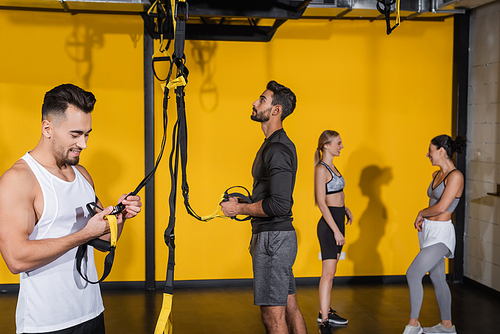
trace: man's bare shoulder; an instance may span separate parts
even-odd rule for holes
[[[28,185],[32,186],[31,182],[36,181],[36,179],[31,169],[28,165],[24,160],[20,159],[10,168],[4,172],[0,178],[0,190],[5,185],[11,185],[13,184],[22,187]]]
[[[85,178],[92,186],[93,188],[94,186],[94,184],[89,172],[85,169],[86,168],[79,164],[75,166],[77,169]]]
[[[16,162],[11,168],[4,172],[0,178],[0,202],[10,206],[14,200],[18,206],[23,204],[21,202],[31,203],[36,194],[36,188],[38,184],[35,176],[26,162],[21,159]],[[4,206],[1,203],[0,206]]]

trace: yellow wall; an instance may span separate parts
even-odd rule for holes
[[[425,193],[433,169],[425,156],[429,141],[434,135],[451,132],[452,22],[404,22],[389,36],[385,35],[385,22],[300,20],[284,23],[270,43],[186,41],[186,52],[190,74],[186,94],[189,140],[188,174],[192,207],[201,215],[212,213],[221,192],[231,185],[252,186],[250,168],[256,152],[264,139],[260,126],[250,120],[251,104],[260,94],[269,80],[274,79],[288,86],[297,94],[297,109],[284,123],[285,129],[297,146],[299,163],[293,210],[299,241],[299,251],[294,270],[297,277],[320,276],[316,228],[320,215],[313,198],[313,156],[319,134],[326,128],[340,131],[345,148],[335,163],[346,179],[346,203],[354,213],[355,223],[347,228],[346,260],[339,264],[339,275],[403,275],[419,248],[413,224],[416,213],[428,203]],[[39,137],[40,109],[43,93],[59,83],[72,82],[94,92],[98,99],[89,147],[82,157],[82,162],[93,175],[98,194],[104,203],[113,204],[122,192],[133,190],[143,174],[143,132],[142,21],[139,17],[129,16],[0,11],[0,102],[0,110],[4,120],[0,134],[0,172],[9,168],[15,160],[35,145]],[[251,261],[248,251],[250,224],[221,220],[201,223],[188,216],[179,199],[176,232],[176,280],[242,278],[251,278]],[[108,281],[144,281],[144,219],[142,215],[128,223],[117,250],[115,265]],[[168,221],[168,198],[170,183],[166,154],[156,177],[157,280],[164,280],[166,252],[162,233]],[[157,114],[156,141],[158,150],[161,137],[161,92],[156,84]],[[14,283],[18,279],[9,273],[2,262],[0,266],[0,283]],[[169,129],[173,124],[175,109],[171,98]],[[99,258],[97,270],[102,271],[102,262]]]
[[[93,92],[98,100],[93,115],[93,131],[89,138],[88,149],[82,153],[81,163],[88,169],[94,180],[97,195],[105,205],[115,204],[121,194],[133,190],[144,174],[143,158],[144,154],[143,108],[143,48],[142,37],[143,25],[141,17],[132,16],[76,15],[52,13],[0,10],[0,112],[2,118],[0,140],[0,172],[4,171],[25,153],[35,147],[40,137],[41,107],[44,93],[58,84],[71,82]],[[123,235],[113,269],[108,280],[144,280],[144,216],[127,223],[127,229]],[[8,271],[4,262],[0,260],[0,283],[16,283],[19,279]],[[97,261],[98,271],[102,273],[103,257],[99,256]]]

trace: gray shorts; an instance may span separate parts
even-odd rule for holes
[[[268,231],[253,234],[250,249],[252,257],[254,280],[254,304],[268,306],[286,306],[288,295],[295,294],[296,290],[294,277],[292,269],[297,253],[297,239],[295,231]]]

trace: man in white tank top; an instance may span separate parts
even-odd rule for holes
[[[20,288],[16,316],[17,333],[104,333],[103,305],[98,284],[87,284],[77,272],[75,256],[78,246],[97,238],[109,240],[109,224],[102,218],[113,210],[111,205],[91,218],[85,204],[95,201],[102,208],[95,194],[92,178],[85,168],[78,164],[81,151],[87,147],[87,140],[91,130],[91,115],[95,102],[93,94],[71,84],[56,86],[45,95],[42,111],[42,134],[37,146],[20,159],[0,177],[0,251],[10,271],[15,274],[20,274]],[[119,237],[123,228],[124,221],[137,215],[142,204],[139,197],[122,195],[118,201],[126,206],[125,210],[117,216]],[[92,281],[97,280],[92,247],[87,245],[87,255],[82,266],[85,275]]]

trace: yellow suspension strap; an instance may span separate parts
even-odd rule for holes
[[[99,239],[95,239],[89,242],[78,247],[76,257],[76,264],[77,270],[81,277],[87,282],[92,284],[96,284],[102,282],[109,274],[111,270],[113,264],[115,253],[116,246],[117,242],[117,219],[116,215],[111,214],[104,216],[104,219],[108,221],[110,229],[110,242],[103,240]],[[105,266],[103,274],[101,278],[97,281],[91,281],[83,274],[81,269],[82,261],[85,256],[87,249],[88,244],[89,245],[100,250],[109,252],[105,258]],[[92,216],[95,214],[95,208],[100,208],[94,203],[88,203],[87,207]]]
[[[187,79],[189,72],[185,65],[186,59],[184,54],[185,34],[185,24],[188,18],[188,3],[184,0],[177,0],[174,7],[173,0],[171,1],[174,29],[174,51],[169,72],[167,76],[166,83],[163,87],[164,91],[164,102],[163,106],[165,115],[166,113],[167,104],[170,89],[175,89],[178,118],[174,126],[173,133],[172,151],[169,160],[169,167],[171,178],[171,190],[169,198],[169,210],[170,208],[169,222],[164,234],[164,238],[165,242],[168,247],[168,258],[162,308],[155,329],[155,334],[169,334],[173,332],[172,317],[172,305],[175,259],[175,237],[174,232],[175,222],[177,186],[177,176],[179,156],[179,149],[178,140],[180,132],[179,123],[184,130],[185,123],[185,119],[180,119],[179,115],[184,114],[184,88],[187,83]],[[170,77],[173,71],[174,63],[177,69],[175,78],[170,81]]]
[[[389,35],[394,29],[400,25],[400,0],[377,0],[377,5],[376,3],[377,8],[380,13],[385,15],[386,25],[387,31],[387,35]],[[391,6],[395,4],[396,2],[396,21],[395,25],[391,28],[390,20],[391,10]]]

